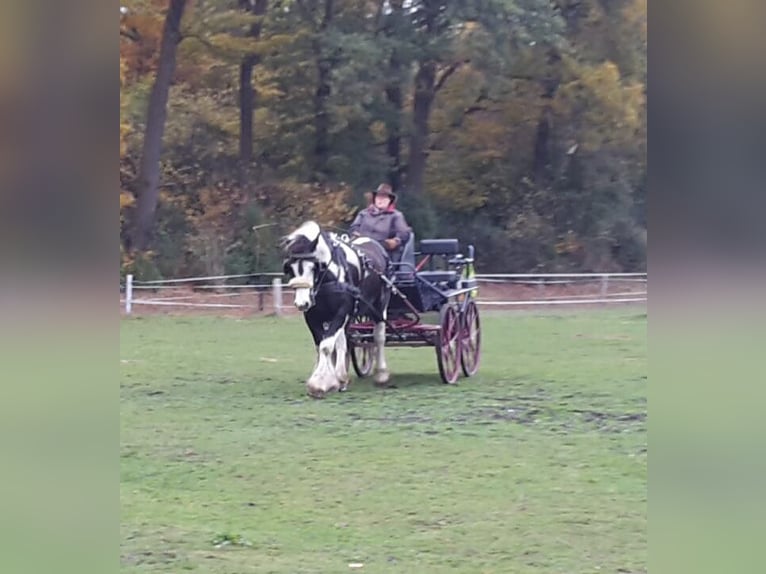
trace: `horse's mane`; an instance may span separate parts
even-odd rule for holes
[[[365,261],[369,262],[373,270],[379,274],[385,274],[388,262],[388,255],[380,243],[370,238],[364,237],[352,240],[345,233],[341,234],[334,231],[327,230],[314,221],[307,221],[288,236],[284,237],[284,252],[289,257],[298,257],[311,255],[316,252],[320,240],[325,243],[330,252],[330,259],[334,259],[333,251],[336,245],[342,245],[355,254],[360,270]]]

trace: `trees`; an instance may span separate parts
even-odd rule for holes
[[[496,265],[504,270],[637,268],[643,264],[645,229],[645,89],[646,69],[645,0],[237,0],[133,0],[137,13],[121,30],[122,216],[127,248],[155,251],[161,272],[176,273],[199,257],[201,227],[237,231],[220,234],[222,266],[232,249],[248,250],[253,220],[280,222],[309,212],[334,219],[361,206],[362,193],[387,178],[399,191],[418,233],[454,233],[475,243],[482,265]],[[298,209],[300,202],[315,203],[310,211]]]
[[[159,192],[160,174],[160,159],[162,147],[162,141],[167,113],[168,96],[176,64],[176,51],[181,38],[181,22],[188,0],[170,0],[162,32],[157,71],[149,99],[138,178],[137,193],[137,205],[134,228],[131,237],[131,248],[141,251],[147,248],[152,230]]]
[[[253,123],[254,103],[253,68],[262,60],[259,51],[254,50],[245,54],[240,62],[239,89],[240,132],[239,139],[240,160],[245,166],[253,160]],[[268,0],[237,0],[240,9],[255,16],[257,20],[253,21],[248,30],[248,36],[257,42],[260,38],[264,19],[268,6]]]

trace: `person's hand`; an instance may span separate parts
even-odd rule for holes
[[[393,251],[397,248],[399,244],[399,240],[395,238],[385,239],[384,243],[386,247],[389,251]]]

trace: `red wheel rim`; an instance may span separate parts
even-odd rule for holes
[[[469,377],[473,375],[478,371],[480,360],[480,342],[481,338],[480,323],[478,308],[474,301],[469,301],[462,316],[460,344],[461,365],[464,374]]]
[[[441,312],[440,331],[437,340],[437,358],[440,374],[444,382],[448,384],[452,384],[456,382],[458,378],[460,369],[460,328],[458,316],[453,306],[445,306]]]

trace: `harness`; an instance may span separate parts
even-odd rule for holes
[[[310,288],[312,300],[319,291],[349,292],[357,300],[361,295],[359,289],[350,283],[346,282],[341,283],[336,279],[328,278],[330,263],[334,263],[341,269],[346,278],[351,278],[350,269],[347,257],[341,246],[341,240],[329,237],[325,232],[321,232],[321,236],[330,249],[331,255],[328,263],[318,261],[313,253],[305,254],[295,254],[290,257],[291,260],[313,260],[317,266],[317,271],[313,275],[313,283],[302,281],[295,277],[289,281],[288,286],[296,288]],[[344,242],[346,246],[354,250],[359,258],[361,264],[360,269],[361,274],[360,283],[364,276],[366,269],[373,269],[365,257],[352,246]]]
[[[317,293],[323,291],[331,291],[337,293],[347,293],[353,298],[354,302],[353,316],[358,316],[362,303],[369,311],[369,315],[376,321],[382,321],[400,340],[404,340],[403,336],[378,312],[372,304],[363,297],[360,288],[348,282],[341,283],[336,280],[326,280],[329,270],[329,263],[318,262],[313,252],[308,254],[293,254],[290,259],[295,260],[312,260],[316,263],[318,271],[314,273],[314,280],[312,284],[298,280],[295,277],[288,282],[288,286],[296,288],[310,288],[310,296],[313,302]],[[404,297],[387,275],[390,270],[390,263],[384,272],[380,273],[375,269],[372,261],[361,251],[352,245],[345,238],[335,237],[331,238],[322,231],[321,235],[330,249],[331,253],[330,261],[342,268],[346,277],[350,278],[350,269],[346,255],[341,246],[343,244],[355,252],[360,262],[360,284],[369,273],[377,273],[383,282],[392,292]]]
[[[391,291],[404,297],[387,275],[391,269],[390,260],[385,271],[381,273],[376,270],[371,259],[363,252],[342,238],[335,238],[328,242],[334,257],[337,263],[342,261],[346,275],[349,276],[348,262],[340,244],[344,244],[355,252],[360,262],[360,284],[368,273],[375,273]],[[354,315],[358,315],[361,302],[368,309],[371,317],[378,321],[383,321],[391,333],[395,334],[400,340],[404,340],[402,335],[378,312],[372,304],[363,297],[359,288],[349,283],[337,285],[335,290],[348,292],[354,299]]]

